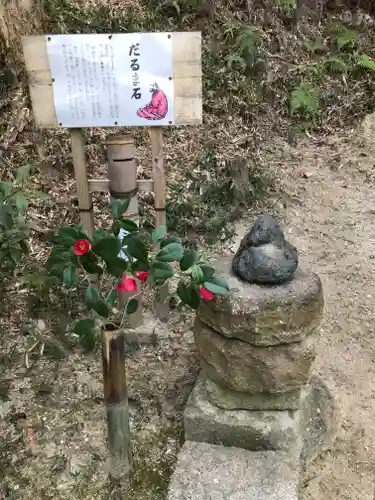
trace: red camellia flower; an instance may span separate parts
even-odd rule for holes
[[[147,281],[149,273],[146,271],[138,271],[136,274],[137,278],[141,281]]]
[[[208,290],[206,287],[202,286],[199,291],[199,294],[202,299],[207,301],[211,301],[215,298],[215,294]]]
[[[77,256],[81,256],[90,251],[91,247],[90,242],[87,240],[76,240],[73,247],[74,252]]]
[[[135,292],[137,289],[136,281],[132,278],[128,276],[125,275],[119,280],[118,285],[118,290],[124,292]]]

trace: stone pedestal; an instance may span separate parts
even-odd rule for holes
[[[301,391],[309,378],[311,366],[315,356],[315,334],[323,312],[323,298],[321,282],[316,274],[297,271],[293,280],[279,285],[257,285],[243,282],[231,273],[228,262],[216,266],[219,273],[223,275],[230,287],[230,295],[226,297],[216,297],[214,301],[203,302],[197,312],[194,330],[195,340],[202,368],[202,372],[190,397],[185,414],[185,434],[187,440],[237,447],[255,451],[297,449],[300,445],[300,417]]]
[[[313,458],[332,444],[337,426],[338,414],[331,391],[317,376],[310,377],[310,369],[315,356],[316,331],[323,313],[323,298],[321,282],[317,274],[298,271],[298,250],[287,242],[278,224],[272,217],[264,216],[258,219],[249,233],[244,237],[232,262],[214,263],[217,270],[229,284],[230,295],[203,302],[198,309],[194,329],[195,340],[202,370],[188,401],[184,417],[186,443],[183,448],[169,489],[168,500],[285,500],[298,500],[299,470],[306,467]],[[232,270],[235,274],[248,281],[244,282],[233,275]]]
[[[231,447],[235,447],[254,451],[269,450],[283,450],[300,449],[301,445],[299,424],[300,420],[300,411],[258,411],[236,410],[223,410],[208,401],[204,378],[200,376],[190,396],[184,416],[185,439],[190,441],[203,442]]]
[[[170,484],[166,500],[298,500],[301,487],[300,480],[300,471],[305,469],[314,459],[332,446],[340,423],[340,411],[335,401],[333,387],[329,387],[317,374],[313,374],[302,393],[300,410],[296,412],[280,411],[267,412],[257,411],[246,412],[221,411],[205,400],[203,385],[204,379],[200,377],[189,401],[185,417],[186,434],[189,439],[185,443],[179,455],[178,462]],[[244,445],[248,448],[266,448],[266,451],[251,451],[244,449]],[[294,438],[300,418],[300,436]],[[274,450],[270,447],[279,447],[281,442],[284,449]],[[213,441],[220,441],[221,445],[206,443]],[[290,419],[281,419],[283,415],[289,415]],[[235,442],[240,447],[232,447]]]

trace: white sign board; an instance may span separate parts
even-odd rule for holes
[[[174,121],[174,94],[172,38],[170,33],[130,33],[109,35],[104,34],[52,35],[46,36],[47,52],[52,80],[56,117],[60,126],[66,127],[147,126],[159,126],[172,125]]]

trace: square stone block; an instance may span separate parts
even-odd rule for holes
[[[253,452],[236,448],[230,448],[204,443],[186,442],[180,452],[175,471],[170,484],[167,500],[298,500],[298,484],[299,478],[298,455],[279,451]]]
[[[203,442],[231,447],[236,447],[255,451],[264,450],[289,450],[298,448],[301,442],[299,430],[300,411],[260,411],[238,410],[222,410],[208,401],[203,379],[198,379],[188,401],[184,416],[185,438],[190,441]]]

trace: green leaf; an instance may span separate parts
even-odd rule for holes
[[[17,193],[15,197],[15,201],[17,208],[20,213],[24,213],[27,209],[29,204],[27,199],[26,198],[23,193],[19,192],[20,193]]]
[[[85,293],[85,302],[88,309],[92,309],[93,304],[95,304],[101,297],[99,292],[96,287],[89,286],[91,287],[88,287]]]
[[[87,273],[92,274],[102,274],[103,270],[101,266],[98,264],[97,257],[91,252],[89,252],[79,257],[79,261],[82,266]]]
[[[65,262],[61,262],[59,263],[55,263],[47,268],[47,269],[52,276],[56,277],[60,280],[62,279],[64,270],[66,268],[66,264]]]
[[[197,283],[199,283],[203,282],[203,279],[204,277],[202,269],[198,266],[197,267],[196,265],[191,268],[191,276],[193,280]]]
[[[120,224],[118,220],[115,220],[112,225],[111,228],[111,233],[118,237],[119,233],[121,228],[120,229]]]
[[[3,181],[0,181],[0,193],[3,194],[4,197],[9,197],[12,192],[13,187],[11,183]]]
[[[199,257],[199,254],[196,250],[192,249],[185,249],[184,252],[182,260],[180,262],[180,267],[182,271],[186,271],[187,270],[197,262]]]
[[[164,239],[160,242],[160,248],[163,248],[171,243],[177,243],[181,244],[182,242],[181,238],[172,235]]]
[[[105,318],[107,318],[109,314],[109,309],[107,304],[102,298],[96,302],[93,307],[94,310],[101,316]]]
[[[129,198],[125,200],[111,199],[111,211],[112,215],[115,219],[119,219],[123,213],[127,211],[129,207],[131,199],[130,195]]]
[[[47,269],[52,270],[56,265],[60,265],[63,264],[63,268],[65,268],[67,263],[70,262],[73,256],[70,250],[62,246],[55,246],[51,251],[47,261]]]
[[[374,59],[369,56],[365,54],[359,54],[356,61],[357,66],[370,71],[375,71],[375,63]]]
[[[99,256],[103,258],[106,262],[117,258],[121,250],[121,241],[117,238],[113,236],[103,238],[95,242],[92,247],[92,251]]]
[[[349,46],[353,46],[357,40],[358,36],[357,32],[354,30],[348,29],[345,25],[341,24],[337,24],[332,27],[332,33],[337,43],[337,47],[339,51],[345,47]]]
[[[334,72],[343,73],[347,73],[348,67],[346,63],[341,59],[337,57],[331,57],[325,61],[325,65],[329,68],[328,69]]]
[[[215,284],[209,282],[205,282],[204,285],[205,288],[210,291],[216,295],[228,295],[229,293],[230,292],[226,289],[222,287]]]
[[[95,329],[95,321],[92,319],[82,319],[84,320],[79,320],[75,325],[73,331],[75,333],[81,337],[82,336],[83,337],[92,334]]]
[[[108,232],[101,228],[99,228],[95,230],[93,234],[93,241],[96,242],[102,239],[110,236],[108,233]]]
[[[97,342],[98,338],[95,326],[95,321],[92,319],[85,319],[77,322],[73,330],[79,337],[80,342],[83,347],[88,350],[93,350]]]
[[[174,262],[179,261],[183,258],[184,252],[183,246],[178,243],[171,243],[162,248],[156,256],[156,260],[160,261],[161,262]]]
[[[139,302],[138,304],[138,300],[134,299],[132,299],[127,303],[126,310],[126,314],[132,314],[136,312],[138,308]]]
[[[150,266],[149,262],[139,261],[141,260],[135,260],[131,265],[131,269],[132,273],[134,273],[138,271],[149,271],[150,267]]]
[[[5,228],[9,230],[13,228],[14,222],[14,215],[15,215],[14,211],[12,207],[8,205],[6,205],[1,207],[0,214],[0,226],[4,226]]]
[[[23,254],[19,249],[13,248],[12,249],[11,253],[9,256],[12,261],[16,264],[18,264],[20,263],[23,256]]]
[[[119,257],[116,257],[106,263],[107,269],[109,273],[113,276],[117,277],[121,277],[124,273],[124,272],[128,270],[129,266],[129,262],[126,260]]]
[[[182,302],[190,307],[195,310],[198,309],[200,302],[199,290],[197,286],[192,283],[191,282],[187,284],[181,280],[178,285],[177,293]]]
[[[163,225],[162,225],[153,230],[152,235],[152,242],[155,244],[160,243],[164,238],[166,234],[166,227]]]
[[[315,114],[319,110],[320,106],[320,97],[318,88],[306,83],[301,83],[300,85],[294,88],[291,94],[290,103],[291,112],[292,114],[296,111],[303,111],[311,115]]]
[[[100,295],[99,291],[95,288],[90,286],[86,291],[85,295],[85,299],[86,305],[89,310],[93,310],[97,312],[100,316],[104,317],[108,317],[109,312],[108,307],[106,303]]]
[[[110,308],[112,308],[116,302],[118,297],[116,288],[114,287],[111,291],[107,297],[106,301]]]
[[[137,223],[131,220],[127,219],[121,219],[119,222],[119,226],[124,230],[130,232],[130,233],[139,231],[139,227]]]
[[[226,295],[230,294],[229,287],[226,281],[221,278],[214,276],[212,276],[208,281],[204,282],[204,287],[206,288],[213,293],[217,295]]]
[[[27,241],[23,240],[21,240],[20,242],[19,240],[19,245],[21,249],[25,254],[29,253],[29,247]]]
[[[81,239],[88,239],[86,235],[85,238],[80,238],[80,233],[75,228],[71,227],[61,227],[58,231],[57,236],[56,238],[58,243],[68,247],[73,247],[74,244],[76,240]]]
[[[148,261],[148,249],[145,244],[139,236],[135,235],[128,235],[126,241],[127,246],[126,251],[130,256],[141,261],[146,262]]]
[[[99,274],[99,275],[103,273],[103,268],[94,262],[84,262],[86,263],[82,263],[82,266],[85,271],[90,274]]]
[[[207,282],[218,285],[219,286],[229,291],[229,287],[228,283],[224,279],[214,275],[209,280],[208,278]]]
[[[204,264],[200,264],[199,266],[203,273],[202,283],[203,282],[208,281],[214,274],[215,273],[215,269],[212,267],[208,265]]]
[[[149,280],[152,281],[159,282],[163,282],[175,275],[174,274],[174,271],[172,267],[167,263],[154,260],[151,264],[151,268],[149,274]]]
[[[64,269],[63,274],[63,281],[66,287],[71,288],[69,287],[73,286],[76,281],[76,266],[72,263],[71,263]]]

